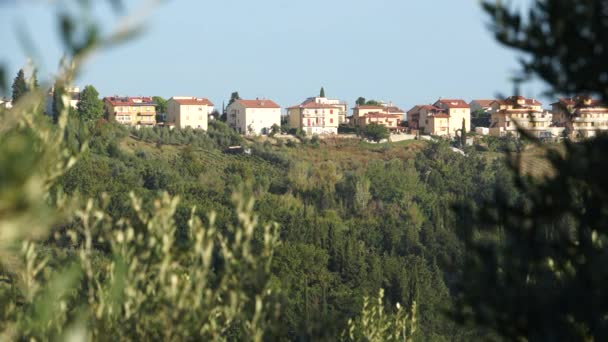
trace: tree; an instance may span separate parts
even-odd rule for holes
[[[605,8],[608,4],[606,0],[577,1],[557,0],[535,1],[530,5],[526,16],[518,11],[512,10],[508,6],[495,1],[485,0],[483,6],[493,19],[491,28],[497,40],[507,46],[525,53],[529,57],[521,60],[523,76],[538,76],[552,87],[552,92],[570,95],[589,94],[598,94],[608,101],[608,80],[605,61],[608,60],[608,25]]]
[[[160,96],[153,96],[152,98],[155,103],[156,103],[157,109],[157,113],[161,114],[162,113],[166,114],[167,110],[167,100]]]
[[[375,123],[370,123],[365,126],[364,134],[367,138],[372,140],[376,142],[378,142],[389,137],[389,132],[387,128],[383,125]]]
[[[366,101],[367,100],[363,97],[358,97],[356,101],[356,105],[361,106],[361,105],[365,105]]]
[[[239,95],[238,91],[236,91],[232,93],[229,101],[228,106],[232,104],[234,101],[239,100],[241,99]]]
[[[365,105],[372,106],[382,106],[382,103],[376,100],[372,100],[374,99],[370,100],[369,100],[365,102]]]
[[[466,144],[466,125],[465,118],[463,118],[462,121],[462,127],[460,133],[460,141],[461,147],[464,147]]]
[[[23,69],[20,69],[17,74],[17,75],[14,80],[12,87],[12,101],[14,105],[22,96],[23,96],[28,92],[27,81],[26,83],[25,75]]]
[[[86,121],[91,120],[95,120],[99,119],[103,117],[104,108],[103,101],[99,99],[99,94],[95,88],[95,87],[91,85],[87,85],[82,91],[80,96],[80,100],[77,106],[77,112],[80,118]]]
[[[319,97],[325,97],[325,91],[323,87],[321,87],[320,93]]]
[[[38,70],[34,69],[31,76],[29,84],[31,86],[27,88],[29,89],[27,90],[34,90],[38,88],[39,86],[38,80],[37,77],[37,71]]]
[[[64,107],[63,103],[62,98],[64,91],[64,89],[59,83],[55,83],[52,90],[53,97],[52,98],[52,113],[53,123],[57,123],[60,113],[63,111]]]
[[[608,295],[604,289],[608,279],[608,232],[605,227],[608,217],[608,183],[603,173],[608,164],[604,151],[608,146],[608,137],[601,136],[577,144],[565,142],[563,154],[546,148],[547,157],[553,171],[551,176],[539,179],[523,173],[518,155],[511,155],[510,165],[516,189],[498,185],[492,198],[479,203],[459,205],[458,210],[467,253],[458,284],[458,297],[456,317],[460,323],[471,322],[488,329],[509,340],[527,340],[531,341],[564,340],[599,341],[608,340]],[[608,100],[608,48],[607,44],[608,22],[605,10],[608,0],[578,2],[563,0],[535,0],[526,15],[499,3],[484,2],[485,9],[493,18],[492,28],[498,40],[504,44],[524,52],[523,71],[526,76],[536,76],[546,81],[553,93],[574,94],[582,93],[597,94]],[[524,130],[519,134],[534,141]],[[545,148],[537,140],[538,148]]]

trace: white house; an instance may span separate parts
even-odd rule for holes
[[[226,108],[227,118],[227,124],[242,134],[268,134],[274,124],[281,126],[281,107],[271,100],[266,99],[246,100],[239,99],[234,101]]]
[[[208,114],[213,111],[213,104],[208,99],[203,98],[180,96],[173,96],[167,102],[167,122],[170,126],[172,124],[181,129],[191,127],[189,128],[208,130]]]

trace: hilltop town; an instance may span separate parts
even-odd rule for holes
[[[513,96],[503,99],[474,99],[468,102],[463,99],[438,98],[434,103],[418,104],[406,111],[390,103],[359,98],[351,109],[346,101],[326,97],[322,88],[318,96],[308,97],[299,104],[283,107],[271,99],[242,99],[234,92],[228,105],[218,109],[208,98],[191,96],[174,96],[166,100],[159,97],[125,96],[108,96],[102,98],[105,119],[127,126],[137,128],[158,126],[182,129],[188,128],[206,131],[210,120],[222,120],[238,133],[244,135],[267,135],[281,132],[285,133],[326,136],[354,133],[364,133],[372,127],[382,126],[386,132],[382,137],[390,138],[399,135],[398,140],[435,137],[458,138],[463,130],[467,134],[488,135],[498,137],[519,137],[519,130],[523,130],[536,138],[558,140],[562,138],[575,139],[593,137],[599,132],[608,131],[608,106],[588,96],[579,96],[571,98],[559,98],[546,109],[538,100],[521,96]],[[65,92],[69,99],[69,107],[77,108],[81,93],[78,87],[69,87]],[[51,88],[48,94],[45,113],[52,116],[54,92]],[[0,108],[11,108],[11,99],[0,99]]]

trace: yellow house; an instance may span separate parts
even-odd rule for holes
[[[579,138],[586,138],[595,136],[599,132],[608,132],[608,107],[604,105],[598,100],[593,99],[588,96],[579,96],[572,98],[562,98],[557,102],[552,104],[553,121],[558,126],[565,127],[572,137]]]
[[[345,110],[346,104],[342,103],[328,103],[325,98],[317,97],[313,97],[307,99],[299,105],[294,106],[287,108],[289,123],[292,128],[297,128],[301,129],[308,134],[337,134],[339,124],[345,121]]]
[[[151,127],[156,124],[156,103],[149,97],[105,97],[104,102],[106,117],[111,121],[115,121],[126,126],[140,127],[144,126]]]
[[[208,115],[213,109],[213,104],[207,98],[187,97],[182,96],[180,97],[176,96],[171,98],[167,102],[167,122],[181,129],[189,127],[195,129],[208,130]]]
[[[383,125],[391,131],[400,131],[405,129],[400,125],[406,113],[398,107],[389,105],[383,106],[362,105],[358,105],[353,108],[352,124],[363,129],[370,123],[375,123]]]
[[[504,100],[497,100],[492,103],[491,120],[489,134],[495,136],[505,136],[509,135],[518,136],[518,127],[525,130],[537,138],[546,137],[551,135],[551,131],[552,115],[543,111],[542,105],[539,101],[521,96],[512,96]]]
[[[419,129],[421,133],[431,135],[445,136],[449,135],[450,127],[449,125],[450,121],[450,117],[447,110],[431,105],[418,105],[415,113],[418,117],[418,122],[414,124]]]
[[[457,131],[461,130],[463,121],[464,119],[466,132],[469,132],[471,128],[470,124],[471,122],[471,110],[469,104],[461,99],[440,99],[432,105],[443,110],[449,117],[447,121],[448,125],[447,134],[439,134],[442,135],[455,136]]]

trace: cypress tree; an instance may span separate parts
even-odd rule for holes
[[[465,118],[462,119],[461,138],[461,147],[464,147],[466,143],[466,127]]]
[[[321,97],[325,97],[325,94],[324,87],[321,87],[320,94],[319,96]]]

